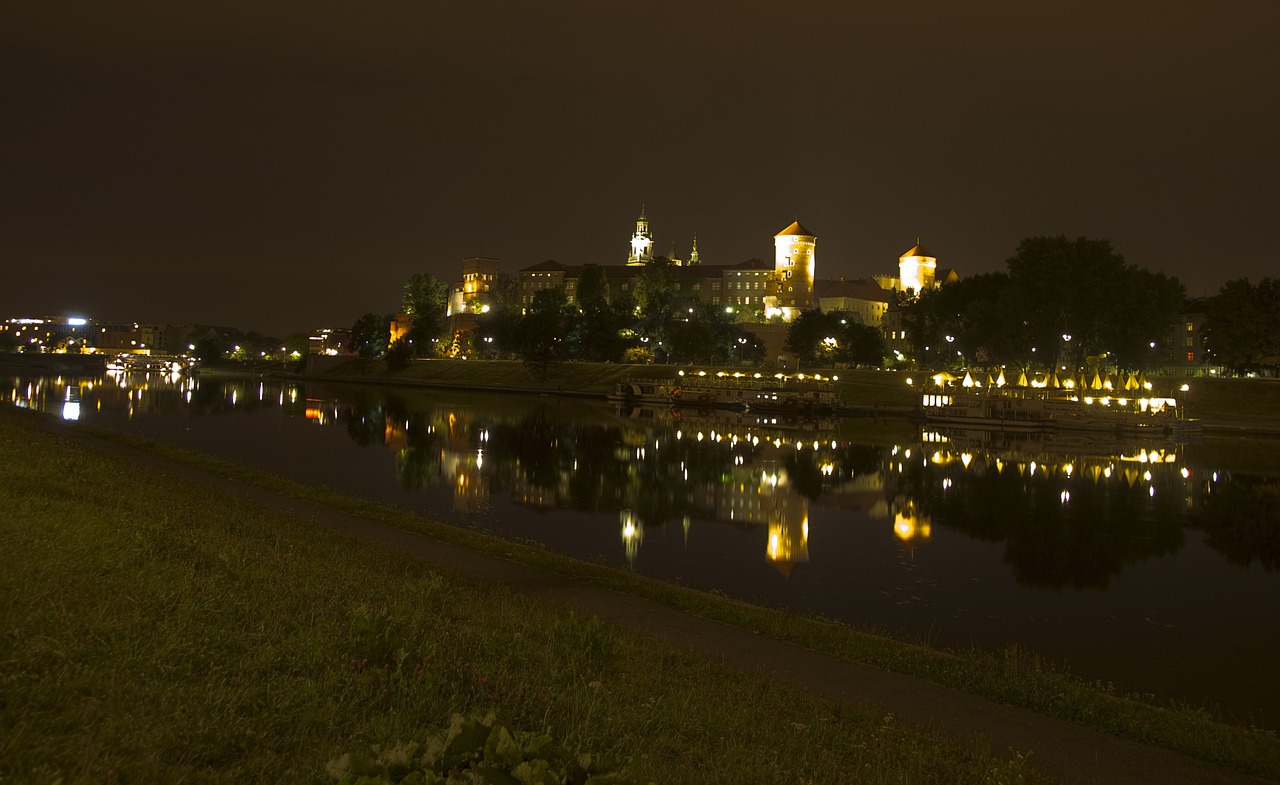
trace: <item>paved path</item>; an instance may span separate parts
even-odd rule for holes
[[[994,752],[1031,751],[1030,762],[1038,769],[1070,783],[1095,783],[1111,785],[1256,783],[1260,780],[1101,732],[951,690],[911,677],[841,660],[799,646],[770,639],[746,630],[686,614],[649,600],[586,584],[565,576],[438,541],[187,466],[171,463],[156,455],[97,438],[75,425],[31,418],[27,422],[95,449],[163,468],[166,473],[187,477],[267,506],[288,511],[346,537],[385,545],[419,559],[434,568],[502,586],[609,622],[748,671],[761,673],[847,705],[892,714],[898,719],[953,738],[977,740]]]

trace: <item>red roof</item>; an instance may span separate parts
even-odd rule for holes
[[[794,222],[777,234],[774,237],[787,236],[800,236],[817,237],[813,233],[808,230],[798,223],[798,220]]]

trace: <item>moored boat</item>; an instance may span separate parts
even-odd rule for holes
[[[704,406],[752,410],[794,412],[816,412],[830,410],[838,404],[838,398],[832,380],[814,376],[776,374],[771,377],[761,375],[723,372],[708,374],[704,371],[696,374],[686,374],[677,378],[659,379],[634,378],[619,383],[609,398],[614,401],[635,404],[668,404],[686,406]]]
[[[920,411],[930,423],[948,424],[1013,431],[1074,430],[1112,432],[1119,434],[1156,434],[1168,436],[1183,436],[1198,433],[1200,422],[1187,418],[1175,398],[1150,395],[1104,394],[1040,388],[1002,388],[987,387],[922,394]]]

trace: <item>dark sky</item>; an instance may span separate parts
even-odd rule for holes
[[[395,310],[403,280],[419,270],[453,281],[467,255],[497,256],[509,272],[551,258],[567,264],[623,262],[636,215],[645,204],[659,251],[685,254],[694,231],[705,263],[772,257],[772,236],[796,218],[817,235],[818,277],[862,277],[895,270],[896,258],[917,240],[963,275],[1000,269],[1024,236],[1047,234],[1108,238],[1127,261],[1181,277],[1192,295],[1212,293],[1228,278],[1276,276],[1273,230],[1280,205],[1280,4],[1274,0],[1073,2],[850,2],[460,0],[64,2],[9,0],[0,12],[0,316],[71,313],[100,319],[218,323],[282,334],[327,325],[348,326],[363,312]]]

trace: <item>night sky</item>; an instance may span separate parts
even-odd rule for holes
[[[724,264],[772,256],[772,236],[797,218],[817,236],[818,277],[863,277],[896,270],[896,258],[920,238],[944,265],[967,275],[1000,269],[1024,236],[1046,234],[1108,238],[1130,263],[1179,276],[1192,295],[1211,294],[1228,278],[1275,276],[1280,138],[1280,4],[1272,0],[1205,2],[723,2],[719,0],[538,2],[116,1],[9,0],[0,12],[0,317],[68,314],[108,320],[222,324],[283,335],[324,325],[349,326],[362,312],[395,310],[404,279],[421,270],[453,282],[467,256],[496,256],[508,273],[551,258],[567,264],[624,262],[635,217],[645,205],[659,252],[685,254],[696,231],[703,262]]]

